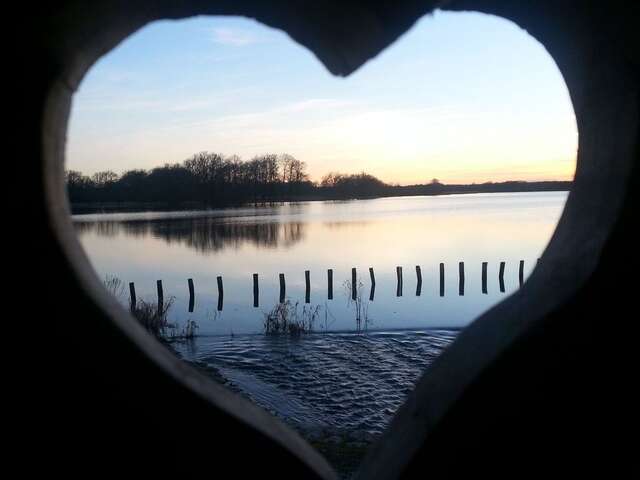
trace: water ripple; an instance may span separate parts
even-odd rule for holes
[[[314,334],[297,338],[254,335],[230,337],[200,337],[190,346],[178,346],[179,352],[188,360],[202,362],[216,369],[238,389],[256,403],[299,429],[332,428],[367,431],[373,434],[381,433],[425,369],[456,336],[456,331],[443,330],[414,332],[390,332],[363,334]]]

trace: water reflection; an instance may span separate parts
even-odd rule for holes
[[[175,297],[171,320],[182,325],[195,319],[202,335],[262,333],[264,309],[286,301],[330,305],[334,331],[359,331],[375,329],[461,328],[518,287],[534,267],[554,228],[566,199],[566,192],[465,195],[441,197],[410,197],[342,202],[313,202],[257,208],[252,207],[207,211],[84,215],[73,217],[81,241],[101,278],[113,274],[127,284],[133,281],[140,298],[156,302],[156,280],[163,280],[166,298]],[[348,292],[340,292],[345,282],[350,282]],[[359,313],[356,298],[362,299]]]
[[[330,229],[341,229],[350,228],[355,229],[361,227],[366,226],[372,222],[368,221],[358,221],[350,220],[348,221],[341,221],[323,222],[323,226]]]
[[[89,222],[83,221],[74,223],[77,233],[82,236],[88,233],[92,233],[105,237],[114,237],[122,234],[130,237],[139,238],[149,237],[164,240],[168,245],[175,244],[183,245],[203,254],[211,252],[219,252],[228,248],[237,249],[246,244],[261,249],[289,248],[304,239],[306,223],[300,222],[235,222],[221,221],[217,218],[208,218],[189,218],[175,219],[123,221],[97,221]]]

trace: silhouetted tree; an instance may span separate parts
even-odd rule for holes
[[[431,195],[445,193],[456,193],[547,190],[568,190],[571,182],[542,182],[528,183],[515,181],[467,185],[444,185],[434,178],[429,184],[407,186],[389,185],[365,172],[354,174],[329,173],[323,177],[319,185],[312,184],[306,171],[306,163],[288,154],[275,155],[270,153],[256,156],[247,162],[235,155],[226,157],[218,153],[204,151],[195,154],[180,164],[167,164],[149,171],[140,169],[126,171],[120,176],[109,170],[97,172],[91,178],[75,170],[65,171],[65,177],[71,204],[122,202],[139,202],[181,204],[192,202],[208,205],[245,202],[268,202],[286,199],[294,199],[312,195],[317,198],[366,198],[389,195]]]

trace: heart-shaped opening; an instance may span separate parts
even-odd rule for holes
[[[542,46],[509,21],[480,14],[439,12],[422,20],[400,40],[346,79],[335,79],[285,35],[247,20],[208,18],[151,24],[106,56],[89,72],[73,102],[67,154],[67,179],[74,223],[83,247],[103,283],[144,326],[192,365],[284,420],[327,456],[342,475],[352,474],[369,445],[381,434],[424,370],[475,317],[520,288],[541,255],[562,212],[575,166],[577,129],[566,87],[555,65]]]

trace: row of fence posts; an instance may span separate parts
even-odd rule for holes
[[[157,314],[162,316],[164,308],[164,301],[162,280],[157,280]],[[459,296],[465,296],[465,273],[464,262],[459,262],[458,269],[459,284],[458,289]],[[358,298],[357,268],[351,268],[351,297],[354,301]],[[253,307],[259,308],[259,274],[253,273]],[[439,263],[439,293],[440,297],[445,297],[445,263]],[[189,302],[188,311],[193,313],[195,302],[194,279],[188,278]],[[217,310],[222,312],[224,295],[222,276],[217,276],[218,299]],[[401,266],[396,266],[397,281],[396,296],[403,297],[403,271]],[[279,273],[279,303],[285,303],[286,289],[285,274]],[[327,300],[333,300],[333,269],[327,269]],[[310,270],[305,270],[305,303],[310,303],[311,297]],[[376,284],[374,269],[369,266],[370,284],[370,290],[369,301],[374,301]],[[500,292],[505,293],[504,275],[505,271],[505,262],[500,262],[498,275]],[[420,296],[422,291],[422,274],[420,266],[415,266],[417,281],[415,296]],[[482,294],[488,294],[487,281],[487,262],[482,262]],[[136,310],[136,297],[135,284],[129,282],[131,312]],[[524,260],[519,261],[519,287],[524,283]]]

